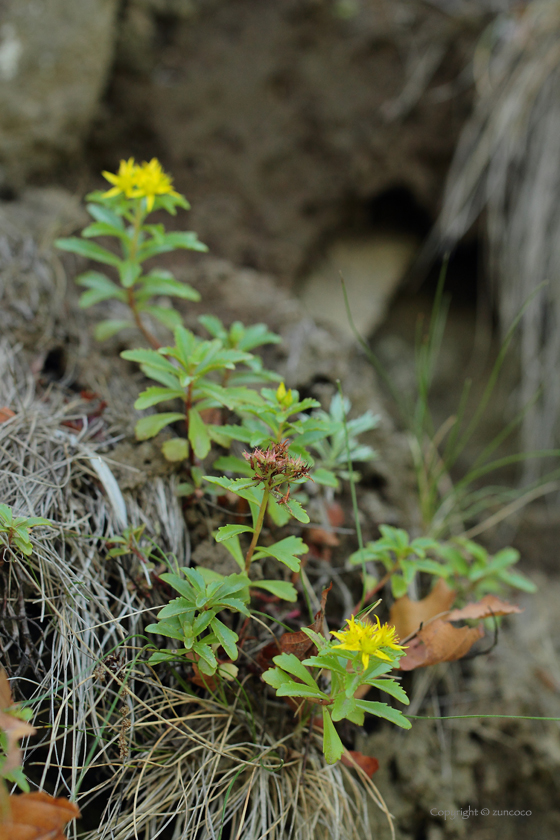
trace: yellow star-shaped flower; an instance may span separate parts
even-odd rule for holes
[[[379,618],[375,616],[377,624],[373,624],[368,621],[358,621],[352,616],[347,621],[348,627],[344,630],[331,633],[342,643],[334,646],[334,649],[361,652],[361,658],[364,669],[368,668],[370,656],[393,663],[394,659],[384,649],[399,651],[404,651],[403,647],[397,644],[396,628],[387,624],[380,625]]]
[[[146,197],[146,206],[149,213],[154,206],[155,196],[169,194],[177,198],[181,197],[177,192],[173,190],[171,177],[162,170],[160,162],[154,157],[149,163],[145,162],[138,169],[136,176],[136,186],[137,190],[136,195],[139,197]]]
[[[126,198],[133,198],[137,193],[137,175],[140,169],[135,163],[134,158],[130,157],[127,161],[121,160],[118,172],[116,174],[106,171],[102,173],[106,180],[114,185],[112,188],[103,194],[103,198],[110,198],[123,193]]]

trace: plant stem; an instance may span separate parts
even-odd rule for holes
[[[132,287],[127,289],[128,304],[133,314],[136,325],[153,349],[157,351],[161,345],[154,336],[144,325],[140,317],[140,315],[137,309]]]
[[[191,471],[195,463],[194,452],[192,444],[189,440],[189,412],[192,406],[192,398],[193,382],[189,382],[185,403],[185,425],[187,436],[187,440],[189,444],[188,451],[189,449],[189,462]]]
[[[137,327],[153,349],[157,350],[161,345],[150,331],[144,325],[139,314],[132,287],[127,289],[127,298],[128,304],[132,312]],[[129,260],[133,263],[136,259],[140,231],[143,219],[142,213],[141,202],[138,200],[133,221],[134,230],[132,239],[130,243],[129,255]]]
[[[259,538],[262,527],[270,493],[270,488],[268,482],[264,487],[263,497],[259,511],[258,517],[255,526],[252,540],[246,555],[245,564],[245,572],[248,574],[253,554]]]

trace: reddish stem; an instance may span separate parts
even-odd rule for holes
[[[127,288],[128,304],[133,314],[136,325],[143,335],[144,337],[154,350],[158,350],[161,345],[150,331],[145,327],[137,310],[132,288]]]

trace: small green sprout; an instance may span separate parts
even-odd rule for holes
[[[182,568],[184,577],[170,573],[161,574],[161,578],[180,594],[159,611],[157,624],[148,624],[147,631],[181,641],[183,649],[179,652],[164,650],[157,651],[148,659],[151,665],[193,653],[198,659],[198,666],[202,672],[208,675],[214,674],[218,666],[215,650],[218,646],[222,646],[231,660],[236,660],[238,655],[237,644],[239,636],[216,617],[223,609],[249,616],[246,604],[249,598],[247,577],[243,575],[232,575],[208,583],[198,569]]]
[[[49,520],[39,517],[14,517],[12,508],[5,504],[0,504],[0,540],[4,534],[5,544],[12,548],[17,548],[20,552],[26,556],[30,556],[33,552],[33,548],[30,537],[29,530],[34,527],[51,525]]]
[[[368,561],[380,562],[384,567],[386,573],[382,581],[391,581],[392,593],[395,598],[403,597],[418,572],[426,572],[430,574],[444,576],[443,565],[426,557],[428,550],[437,548],[438,544],[432,539],[421,537],[409,541],[409,536],[405,530],[386,525],[380,525],[382,537],[376,541],[370,542],[361,550],[356,551],[350,556],[349,561],[352,565],[361,565]]]
[[[474,594],[478,598],[490,593],[501,593],[509,587],[530,593],[534,593],[538,590],[534,583],[520,573],[512,571],[512,567],[520,560],[520,553],[512,547],[505,547],[492,556],[482,545],[464,538],[455,538],[446,543],[438,545],[434,553],[442,560],[442,575],[452,587],[458,590],[461,595]]]
[[[346,442],[344,422],[351,408],[350,400],[335,393],[332,397],[328,413],[322,410],[315,411],[312,416],[329,424],[332,430],[324,439],[315,441],[312,445],[317,464],[313,476],[315,482],[337,489],[339,485],[339,479],[348,480],[350,476],[347,469],[348,457],[353,463],[371,461],[378,456],[373,448],[358,441],[358,436],[369,430],[376,428],[380,417],[369,410],[357,418],[345,421],[348,437],[348,448]],[[354,471],[352,477],[356,483],[361,479],[359,472]]]
[[[372,585],[372,591],[378,591],[390,579],[393,596],[397,598],[404,596],[417,573],[421,572],[445,579],[449,586],[464,595],[473,593],[478,597],[491,593],[500,593],[508,586],[532,593],[536,591],[535,585],[520,573],[513,572],[510,568],[520,560],[519,552],[512,548],[504,548],[492,557],[483,546],[469,540],[457,537],[445,543],[424,536],[410,541],[406,531],[386,525],[380,525],[381,538],[366,545],[363,550],[354,552],[348,560],[353,565],[360,565],[364,562],[380,562],[386,571],[381,580],[368,574],[368,586]]]

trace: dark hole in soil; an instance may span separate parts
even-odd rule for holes
[[[65,347],[58,346],[51,349],[48,353],[45,359],[42,370],[43,375],[48,379],[52,381],[59,381],[65,376],[67,361]]]
[[[429,213],[417,200],[411,191],[403,186],[395,186],[383,192],[364,204],[364,220],[367,226],[373,229],[386,228],[404,233],[416,234],[423,239],[429,232],[434,221]]]

